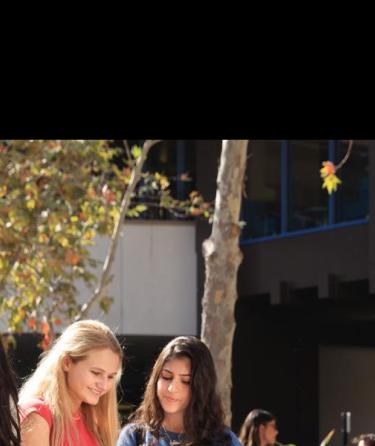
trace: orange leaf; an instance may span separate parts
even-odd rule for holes
[[[191,207],[190,210],[190,214],[193,216],[197,216],[202,214],[204,212],[200,209],[195,207]]]
[[[74,251],[70,249],[66,251],[65,256],[65,261],[70,265],[77,265],[80,259],[79,255],[74,252]]]
[[[32,318],[29,318],[27,322],[27,326],[31,329],[35,329],[36,327],[36,319],[34,317],[30,317]]]
[[[330,161],[325,161],[321,164],[324,166],[320,169],[321,175],[323,177],[335,174],[336,170],[336,166]]]
[[[41,322],[40,327],[41,332],[46,336],[44,337],[48,336],[50,329],[48,322]]]

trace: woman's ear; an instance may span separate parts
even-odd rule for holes
[[[267,425],[261,424],[259,426],[259,431],[258,429],[259,434],[259,438],[261,442],[263,441],[264,437],[264,433],[266,426]]]
[[[63,357],[62,364],[63,371],[68,372],[70,368],[70,366],[72,362],[70,357],[68,356],[70,355],[66,355]]]

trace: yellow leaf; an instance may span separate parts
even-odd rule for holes
[[[39,243],[48,243],[49,241],[49,237],[44,233],[40,233],[38,239]]]
[[[139,158],[141,156],[142,152],[142,151],[141,147],[135,145],[135,146],[132,147],[131,152],[134,158],[135,159]]]
[[[74,223],[78,221],[78,217],[76,216],[72,216],[70,219],[70,221]]]
[[[341,182],[341,181],[336,175],[332,174],[330,175],[329,175],[324,178],[322,188],[326,188],[329,194],[333,193],[332,192],[337,190],[337,186],[342,183]]]
[[[1,186],[0,187],[0,198],[5,196],[7,192],[7,186],[5,185]]]
[[[29,199],[28,201],[27,199],[26,206],[27,208],[31,210],[35,208],[35,205],[36,203],[34,199]]]
[[[96,231],[93,229],[88,229],[83,235],[83,239],[85,240],[89,240],[93,239],[96,235]]]
[[[167,178],[168,177],[162,176],[161,175],[160,181],[160,185],[162,190],[164,190],[169,187],[170,184]]]
[[[58,240],[58,241],[61,245],[61,246],[65,247],[69,246],[69,241],[66,237],[62,236],[59,236],[57,240]]]

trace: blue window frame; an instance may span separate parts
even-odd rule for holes
[[[335,194],[329,195],[322,187],[320,171],[322,161],[330,160],[337,164],[345,155],[348,145],[346,141],[323,140],[314,141],[310,140],[298,141],[292,140],[270,141],[251,141],[249,145],[249,159],[247,169],[246,196],[242,202],[241,218],[246,224],[241,233],[241,244],[249,244],[284,237],[294,236],[356,224],[362,224],[368,221],[369,204],[368,145],[355,140],[350,158],[337,174],[342,182]]]
[[[143,171],[158,172],[168,177],[170,185],[171,196],[179,200],[183,200],[187,199],[191,191],[195,189],[195,152],[192,148],[192,141],[188,140],[163,140],[153,147],[150,151],[144,165]],[[149,208],[138,217],[139,220],[178,220],[182,219],[187,220],[192,219],[192,217],[173,213],[165,209],[158,207],[159,199],[158,195],[155,191],[155,196],[150,195],[136,199],[141,203],[146,202]],[[185,182],[181,178],[181,174],[187,174],[191,180]],[[142,145],[144,141],[131,141],[132,144],[136,143]],[[142,186],[142,180],[141,180],[138,187]],[[133,204],[137,201],[133,199]]]

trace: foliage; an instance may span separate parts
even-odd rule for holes
[[[322,441],[320,445],[321,446],[327,446],[331,440],[335,432],[335,429],[332,429],[326,436]]]
[[[336,165],[331,161],[324,161],[322,164],[323,167],[320,170],[320,174],[323,181],[322,188],[326,188],[329,194],[332,194],[332,192],[336,192],[338,184],[341,184],[341,180],[336,176],[336,172],[346,163],[350,156],[352,149],[353,144],[353,140],[349,140],[348,148],[346,153],[343,159]]]
[[[323,183],[322,188],[326,188],[329,194],[337,190],[337,185],[341,184],[341,180],[335,175],[336,169],[335,165],[330,161],[326,161],[322,163],[323,167],[320,170],[321,178],[323,179]]]
[[[138,145],[133,147],[120,168],[114,161],[119,158],[124,159],[124,150],[108,141],[58,140],[35,140],[31,141],[0,141],[0,313],[6,317],[10,332],[20,332],[26,330],[36,330],[44,334],[45,348],[48,344],[50,333],[64,321],[71,322],[79,311],[76,284],[82,280],[90,290],[98,283],[94,273],[99,261],[93,258],[89,247],[95,244],[97,235],[111,235],[119,213],[121,201],[130,179],[135,163],[142,150]],[[128,210],[127,217],[138,217],[148,208],[147,197],[150,192],[159,205],[185,216],[203,215],[208,218],[210,207],[197,192],[184,202],[173,199],[170,193],[168,180],[162,173],[142,173],[142,183],[139,188],[138,198]],[[106,295],[99,303],[103,310],[108,310],[112,300]]]

